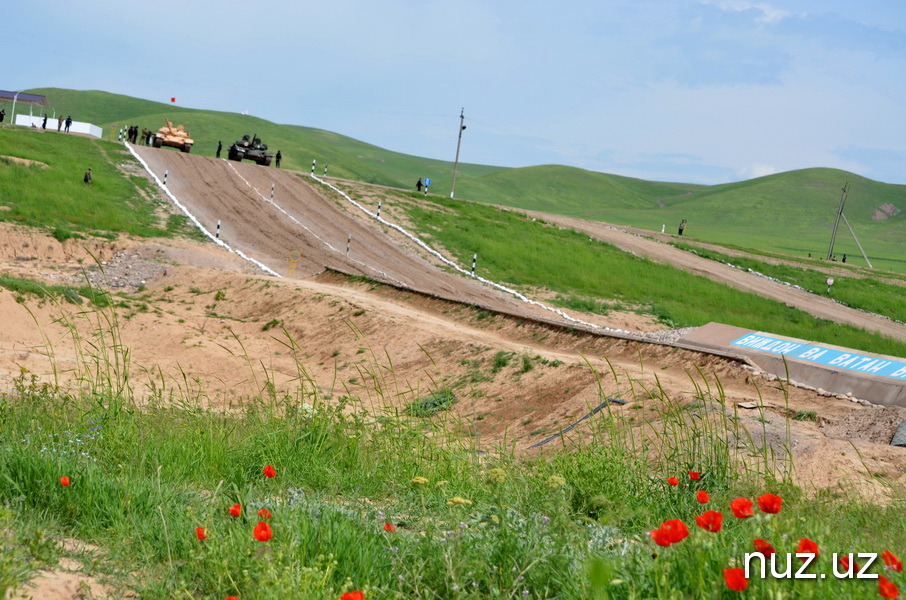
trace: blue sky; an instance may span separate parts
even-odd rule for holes
[[[48,0],[38,3],[17,2],[4,8],[0,89],[15,90],[42,87],[96,89],[164,102],[174,96],[185,107],[249,113],[272,121],[326,129],[398,152],[453,161],[461,107],[465,109],[466,123],[460,159],[464,162],[515,167],[542,164],[561,164],[645,179],[715,184],[808,167],[835,167],[888,183],[906,184],[906,4],[903,0],[787,0],[771,2],[740,0],[577,0],[562,2],[527,0],[303,0],[260,2],[229,0]]]

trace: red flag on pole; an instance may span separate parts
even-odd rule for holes
[[[176,100],[175,97],[171,97],[170,101],[172,102],[170,103],[175,103]]]

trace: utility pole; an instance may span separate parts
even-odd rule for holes
[[[842,189],[842,195],[833,230],[829,248],[826,258],[829,261],[832,257],[835,240],[846,199],[848,183],[847,182]]]
[[[467,127],[463,124],[464,118],[464,107],[461,111],[456,154],[454,165],[450,199],[454,198],[455,184],[459,157],[462,133]]]

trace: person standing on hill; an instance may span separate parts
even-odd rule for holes
[[[72,122],[71,116],[67,116],[66,120],[65,121],[65,132],[69,132],[70,131],[70,127],[73,121]]]
[[[680,224],[679,227],[678,232],[679,236],[682,236],[684,232],[686,224],[686,219],[683,219]]]
[[[0,109],[0,123],[2,123],[4,121],[5,117],[5,107],[4,109]]]
[[[419,178],[416,184],[416,188],[418,192],[420,192],[423,186],[422,180],[423,179]]]
[[[280,168],[282,158],[282,154],[280,150],[278,150],[275,156],[276,164],[276,168]]]
[[[83,179],[84,182],[89,185],[89,188],[92,184],[92,174],[90,166],[87,171],[85,173]]]
[[[58,118],[58,132],[61,131],[64,119],[62,115],[61,114]]]
[[[221,157],[222,145],[222,141],[218,141],[218,145],[216,151],[216,158],[220,158]]]
[[[42,125],[42,129],[46,130],[46,127],[48,118],[46,114],[45,114],[43,118]]]

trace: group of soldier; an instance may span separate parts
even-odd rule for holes
[[[148,129],[142,128],[141,133],[141,138],[139,136],[139,129],[137,125],[133,125],[128,128],[127,133],[127,138],[129,142],[134,144],[138,143],[139,138],[143,145],[150,146],[154,136],[154,132]]]

